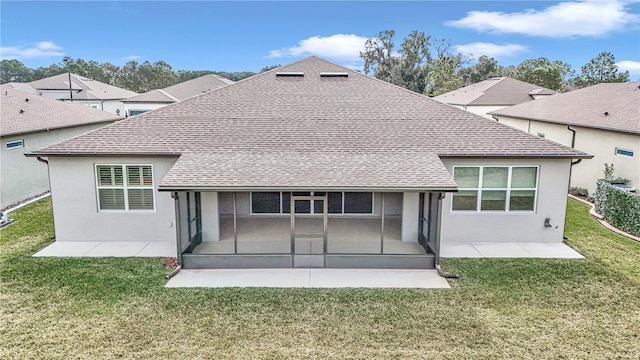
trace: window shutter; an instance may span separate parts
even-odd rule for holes
[[[129,210],[153,210],[154,207],[153,202],[153,189],[138,189],[130,188],[128,191]]]
[[[101,210],[125,210],[124,189],[99,189],[99,204]]]

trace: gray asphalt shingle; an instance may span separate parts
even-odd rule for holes
[[[543,95],[551,95],[556,93],[555,91],[525,82],[507,77],[493,78],[474,84],[434,97],[434,99],[440,102],[456,105],[479,106],[494,106],[513,105],[528,102],[534,100],[534,95],[538,96]]]
[[[25,92],[16,89],[6,84],[1,87],[0,101],[1,107],[1,119],[0,134],[3,136],[59,128],[119,120],[121,117],[77,103],[68,103],[43,97],[39,95]]]
[[[603,83],[538,100],[534,102],[521,104],[492,112],[491,114],[549,122],[640,134],[640,81],[624,83]]]
[[[278,68],[160,109],[131,118],[37,152],[41,154],[183,154],[163,182],[163,186],[223,186],[262,186],[282,184],[289,186],[338,186],[342,184],[365,187],[378,186],[445,187],[454,185],[438,156],[549,157],[573,158],[588,156],[583,153],[435,101],[427,97],[353,71],[315,57]],[[305,77],[278,77],[279,72],[303,72]],[[320,77],[321,72],[348,73],[348,77]],[[313,164],[322,164],[321,171],[313,172]],[[270,181],[259,182],[261,177]]]

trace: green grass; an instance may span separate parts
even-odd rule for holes
[[[582,260],[526,259],[444,259],[444,270],[461,274],[460,279],[451,281],[452,289],[425,290],[393,289],[171,289],[163,287],[168,269],[161,268],[161,259],[93,258],[34,258],[30,255],[52,242],[53,227],[49,200],[43,200],[10,214],[17,222],[0,231],[0,359],[379,359],[637,359],[640,353],[640,244],[613,234],[591,219],[586,206],[571,200],[568,205],[567,243],[587,256]]]

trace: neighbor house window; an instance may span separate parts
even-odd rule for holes
[[[615,154],[617,155],[621,155],[633,157],[634,156],[634,152],[631,150],[615,147]]]
[[[459,191],[453,194],[452,211],[499,212],[535,211],[537,189],[538,167],[524,166],[495,166],[486,166],[484,167],[454,167],[454,179],[458,185]]]
[[[154,210],[154,195],[152,165],[96,165],[97,186],[99,210],[123,210],[127,211],[144,210]]]
[[[11,141],[6,143],[6,148],[9,149],[15,149],[24,147],[24,141],[22,140],[17,140],[15,141]]]
[[[133,116],[141,114],[146,112],[149,110],[129,110],[129,116]]]
[[[294,191],[293,196],[323,196],[327,195],[328,199],[328,214],[373,214],[373,192],[295,192]],[[291,203],[291,192],[251,192],[251,214],[289,214]],[[323,199],[315,199],[313,200],[300,200],[296,202],[296,213],[309,214],[323,214]]]

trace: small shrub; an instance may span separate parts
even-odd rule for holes
[[[570,187],[569,192],[571,195],[583,197],[588,197],[588,190],[584,188],[578,187]]]
[[[613,179],[613,175],[615,170],[614,165],[613,163],[609,165],[610,164],[606,163],[604,165],[604,180],[610,181]]]

